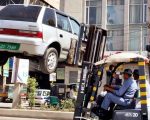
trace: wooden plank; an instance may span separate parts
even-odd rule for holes
[[[75,39],[71,39],[71,43],[69,52],[68,56],[67,61],[68,64],[72,65],[74,61],[75,52],[77,40]]]

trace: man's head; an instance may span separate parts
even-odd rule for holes
[[[115,72],[113,75],[114,78],[118,79],[120,74],[119,72]]]
[[[133,76],[135,80],[139,80],[139,70],[137,69],[135,69],[133,73]]]
[[[116,72],[116,78],[119,78],[120,72]]]
[[[123,78],[126,80],[132,76],[132,70],[130,69],[125,69],[123,73]]]

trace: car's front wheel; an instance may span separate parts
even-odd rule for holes
[[[0,66],[1,66],[5,65],[8,59],[8,56],[4,55],[5,54],[0,54]]]
[[[55,70],[57,66],[58,60],[58,53],[56,49],[54,48],[51,48],[47,49],[47,50],[44,56],[41,60],[40,62],[41,66],[41,69],[43,73],[49,74],[55,71]]]

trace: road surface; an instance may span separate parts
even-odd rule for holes
[[[49,119],[41,119],[29,118],[23,118],[11,117],[0,117],[0,120],[47,120]],[[48,120],[52,120],[53,119],[51,119]]]

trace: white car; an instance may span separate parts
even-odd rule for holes
[[[46,73],[50,73],[54,71],[57,65],[58,60],[59,61],[66,61],[67,57],[70,47],[71,39],[78,39],[79,30],[80,28],[80,24],[73,18],[67,15],[62,12],[55,9],[42,6],[34,5],[8,5],[0,11],[0,65],[4,65],[9,57],[18,56],[16,57],[30,59],[38,61],[40,63],[42,72]]]
[[[50,90],[44,89],[38,89],[37,91],[36,89],[35,102],[37,104],[43,104],[47,101],[46,100],[50,95]]]

